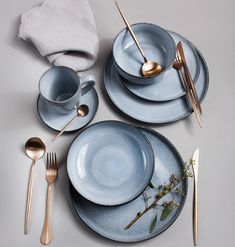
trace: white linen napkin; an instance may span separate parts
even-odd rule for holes
[[[89,4],[86,0],[46,0],[39,6],[35,7],[21,16],[21,23],[19,29],[19,37],[25,41],[34,45],[42,56],[47,58],[52,63],[55,65],[61,65],[70,67],[76,71],[81,71],[90,68],[95,62],[98,56],[99,42],[94,17]]]

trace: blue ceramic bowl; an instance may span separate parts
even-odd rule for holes
[[[172,68],[176,52],[176,47],[173,39],[167,31],[160,27],[153,24],[143,23],[133,24],[132,27],[134,32],[138,40],[146,55],[148,60],[154,61],[158,63],[162,66],[164,70],[157,75],[150,77],[144,77],[142,74],[141,69],[144,62],[143,58],[139,51],[130,34],[127,28],[123,29],[117,36],[114,41],[113,46],[113,55],[116,67],[119,74],[130,82],[143,85],[150,84],[158,81],[163,79],[168,73],[171,68]],[[153,77],[155,78],[153,81]]]
[[[152,177],[154,169],[154,155],[152,147],[149,141],[140,131],[126,123],[115,121],[103,121],[90,126],[81,132],[78,137],[74,140],[68,152],[67,161],[67,168],[69,177],[74,187],[82,196],[96,204],[110,206],[120,205],[128,202],[139,196],[145,189],[149,183]]]

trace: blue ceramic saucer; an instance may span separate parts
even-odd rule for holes
[[[146,214],[129,229],[124,231],[125,226],[135,217],[137,213],[145,208],[145,204],[143,195],[141,195],[136,199],[129,203],[120,206],[110,207],[99,206],[90,202],[77,193],[77,192],[71,185],[71,194],[72,202],[77,213],[81,219],[87,226],[100,235],[111,240],[123,242],[135,242],[149,239],[158,235],[164,231],[173,224],[181,212],[187,196],[175,196],[175,200],[180,204],[179,208],[173,210],[167,219],[161,221],[160,217],[162,210],[161,208],[156,208],[155,210],[151,210]],[[153,148],[156,159],[155,160],[155,170],[151,182],[156,187],[165,182],[168,183],[169,177],[173,174],[180,176],[182,176],[182,159],[180,155],[173,145],[164,137],[158,133],[152,130],[143,128],[139,128],[142,132],[149,140]],[[157,212],[158,216],[158,221],[152,233],[149,233],[150,225]],[[187,180],[182,181],[178,186],[178,188],[185,191],[187,195]],[[149,197],[154,197],[155,193],[152,189],[148,189],[145,194]],[[163,200],[170,200],[172,196],[168,195]]]
[[[152,148],[148,140],[140,131],[126,123],[115,121],[105,121],[94,124],[83,130],[73,142],[68,152],[67,159],[67,169],[69,177],[73,185],[80,194],[87,199],[97,204],[108,206],[120,205],[130,201],[139,196],[145,190],[151,179],[154,168],[154,156]]]
[[[193,111],[190,103],[186,95],[174,100],[161,102],[155,102],[146,100],[139,97],[130,92],[123,84],[120,79],[119,75],[115,68],[113,60],[112,55],[110,55],[106,63],[104,74],[104,82],[107,93],[114,104],[118,109],[128,116],[139,121],[148,123],[159,124],[164,124],[173,122],[178,121],[190,115]],[[199,57],[200,73],[196,84],[196,88],[200,101],[201,101],[205,98],[209,84],[209,74],[207,66],[205,61],[201,53],[195,48],[197,52]]]
[[[169,74],[160,81],[147,85],[140,85],[129,82],[123,78],[121,79],[125,86],[133,93],[141,98],[153,101],[166,101],[175,99],[185,95],[185,90],[182,82],[179,76],[178,71],[171,67]],[[169,32],[173,39],[176,45],[180,40],[183,46],[185,55],[189,69],[189,70],[194,81],[196,83],[198,79],[200,71],[199,59],[196,51],[189,41],[183,37],[173,32]],[[156,80],[153,77],[152,80]]]
[[[39,116],[43,123],[47,126],[54,130],[59,131],[75,116],[76,116],[76,112],[75,111],[71,111],[71,113],[67,114],[60,114],[52,110],[41,96],[39,95],[37,104],[37,108]],[[81,97],[81,101],[80,104],[84,104],[88,106],[89,108],[89,112],[87,116],[80,118],[79,118],[70,126],[66,132],[71,132],[76,131],[82,128],[91,122],[95,115],[97,111],[99,103],[98,96],[94,88],[87,93]]]

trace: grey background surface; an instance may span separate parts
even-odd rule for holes
[[[235,246],[233,241],[235,216],[234,177],[235,170],[234,157],[235,151],[234,140],[235,120],[234,101],[235,89],[234,74],[235,54],[234,11],[235,5],[233,0],[220,1],[216,0],[200,0],[196,1],[180,0],[176,1],[136,0],[119,0],[120,4],[126,12],[131,23],[140,22],[151,22],[184,35],[196,45],[205,57],[210,71],[210,85],[207,97],[203,103],[204,119],[204,129],[199,129],[193,115],[182,121],[166,126],[151,126],[171,140],[175,145],[185,160],[189,158],[195,148],[200,147],[199,220],[199,226],[200,246],[214,247],[225,246]],[[60,165],[59,178],[55,186],[53,206],[53,233],[54,239],[51,246],[64,246],[68,247],[79,246],[118,246],[122,244],[106,240],[93,233],[78,220],[71,204],[68,189],[68,181],[65,164],[65,159],[68,147],[76,134],[62,136],[57,142],[52,145],[51,138],[55,133],[44,126],[39,120],[36,110],[36,101],[38,93],[38,81],[41,75],[50,65],[33,49],[23,42],[18,40],[17,36],[20,18],[20,14],[29,9],[40,2],[39,0],[9,0],[0,2],[0,78],[1,82],[0,97],[0,144],[1,159],[0,170],[0,245],[4,247],[25,246],[40,246],[39,240],[44,218],[46,191],[46,182],[44,178],[44,169],[45,159],[39,161],[36,167],[36,177],[30,228],[30,235],[24,236],[23,231],[25,202],[28,177],[31,162],[25,155],[23,149],[25,141],[32,136],[40,136],[45,142],[49,151],[57,151]],[[100,39],[100,51],[99,58],[94,68],[81,74],[95,74],[97,81],[96,88],[98,92],[100,101],[99,109],[93,123],[101,120],[116,119],[133,122],[121,116],[111,105],[104,91],[102,74],[104,61],[110,50],[112,41],[115,36],[124,26],[113,2],[106,0],[90,0],[96,21]],[[176,222],[168,230],[158,237],[135,245],[140,246],[179,246],[183,247],[192,246],[191,213],[192,195],[192,187],[190,182],[188,198],[184,210]]]

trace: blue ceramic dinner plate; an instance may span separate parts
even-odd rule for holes
[[[75,111],[71,111],[71,113],[67,114],[60,114],[51,109],[43,98],[39,95],[37,104],[37,108],[39,116],[43,123],[47,126],[57,131],[60,131],[72,118],[76,116],[76,112]],[[99,103],[98,96],[95,89],[94,88],[81,97],[81,101],[80,104],[84,104],[88,106],[89,108],[89,112],[87,116],[80,118],[79,118],[64,132],[72,132],[80,129],[90,123],[94,117],[97,111]]]
[[[67,167],[69,178],[73,185],[80,194],[87,199],[97,204],[110,206],[123,204],[132,200],[138,196],[144,191],[151,179],[154,168],[154,156],[152,148],[146,137],[137,129],[125,123],[116,121],[103,121],[90,126],[80,133],[78,137],[73,142],[68,152],[67,161]]]
[[[123,84],[120,79],[120,77],[115,68],[113,61],[112,55],[110,55],[106,63],[104,74],[104,82],[107,93],[114,104],[117,108],[128,116],[139,121],[149,123],[160,124],[164,124],[174,122],[182,119],[186,117],[192,113],[192,109],[191,104],[188,99],[186,95],[174,100],[161,102],[155,102],[146,100],[139,97],[130,92]],[[199,55],[200,73],[196,84],[196,88],[200,101],[201,101],[205,98],[209,84],[209,74],[207,66],[205,60],[201,54],[197,49],[198,57]]]
[[[172,68],[167,76],[160,81],[154,82],[148,85],[140,85],[129,82],[123,78],[120,79],[128,89],[133,93],[141,98],[153,101],[166,101],[175,99],[185,95],[185,90],[178,73],[178,71]],[[169,32],[173,39],[176,45],[180,40],[183,46],[185,55],[189,69],[191,75],[195,83],[197,82],[200,71],[199,59],[196,51],[189,41],[180,35],[173,32]],[[156,80],[153,77],[152,80]]]
[[[100,235],[109,239],[122,242],[134,242],[146,240],[160,234],[173,224],[181,212],[185,202],[187,193],[187,180],[183,180],[177,187],[185,192],[185,196],[179,196],[175,195],[174,200],[180,204],[179,208],[174,209],[165,220],[159,220],[163,209],[159,207],[151,210],[140,219],[128,230],[124,230],[125,226],[136,216],[137,212],[144,210],[146,207],[143,194],[136,199],[124,205],[112,207],[106,207],[97,205],[90,202],[77,193],[77,192],[71,185],[71,194],[72,202],[77,213],[81,219],[87,226]],[[149,140],[153,148],[155,156],[155,170],[151,182],[156,188],[164,182],[168,183],[171,175],[173,174],[181,177],[183,173],[182,165],[183,161],[180,155],[173,145],[164,137],[155,131],[141,127],[139,129]],[[151,202],[156,194],[154,190],[148,188],[145,192],[146,196],[149,197],[148,206]],[[152,233],[150,233],[150,225],[157,212],[158,218],[157,224]],[[168,195],[161,200],[171,200],[171,195]]]

